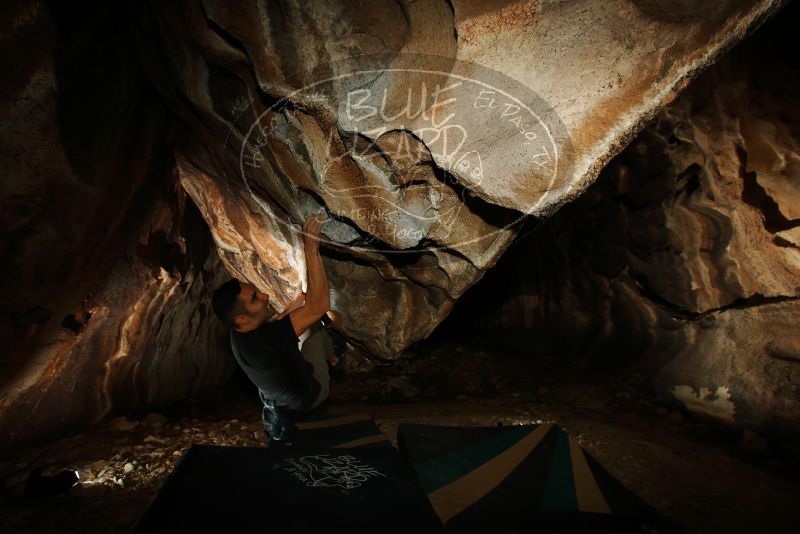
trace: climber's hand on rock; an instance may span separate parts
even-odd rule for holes
[[[323,214],[316,214],[309,217],[305,222],[302,228],[302,233],[305,246],[307,250],[317,250],[319,246],[321,231],[326,218]]]

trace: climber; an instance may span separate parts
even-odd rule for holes
[[[217,316],[230,327],[230,341],[235,358],[246,374],[257,387],[263,404],[262,419],[267,433],[273,441],[291,441],[296,430],[292,422],[293,417],[317,407],[329,396],[329,365],[336,370],[340,369],[343,340],[330,326],[327,314],[329,310],[329,287],[319,251],[320,234],[324,221],[321,216],[311,216],[302,227],[308,282],[302,304],[299,299],[287,307],[288,313],[278,314],[268,301],[267,295],[251,284],[233,278],[214,291],[211,304]]]

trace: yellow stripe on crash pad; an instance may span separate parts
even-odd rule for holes
[[[611,511],[599,487],[586,458],[583,449],[573,440],[569,438],[569,445],[578,509],[582,512],[589,512],[606,514],[610,514]]]
[[[368,415],[348,415],[324,420],[301,423],[296,423],[297,430],[309,430],[334,427],[359,422],[372,420],[372,417]]]
[[[483,497],[502,482],[538,445],[554,426],[549,424],[542,424],[511,447],[462,477],[436,490],[428,495],[434,509],[444,524]]]
[[[388,437],[382,434],[377,434],[350,441],[335,446],[332,448],[352,448],[388,440]]]

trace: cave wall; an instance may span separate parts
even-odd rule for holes
[[[227,277],[198,211],[178,184],[171,148],[176,132],[169,114],[138,70],[124,27],[109,6],[81,13],[59,4],[48,7],[38,2],[11,2],[2,8],[4,78],[0,91],[3,110],[0,205],[2,255],[0,285],[4,303],[0,311],[0,451],[4,453],[84,426],[114,412],[135,410],[209,388],[229,378],[233,369],[222,326],[210,313],[209,290]]]
[[[556,211],[587,189],[603,166],[698,73],[782,6],[782,1],[717,2],[624,0],[581,2],[392,2],[372,3],[183,1],[177,2],[121,2],[114,5],[9,2],[0,10],[4,64],[1,187],[3,307],[0,311],[0,420],[2,453],[78,428],[115,412],[140,409],[209,388],[227,379],[233,367],[223,327],[209,312],[209,292],[231,274],[257,284],[283,314],[297,304],[305,283],[305,268],[297,228],[308,214],[322,210],[331,215],[322,249],[331,284],[336,327],[376,355],[394,359],[412,342],[427,337],[460,297],[494,265],[519,232],[525,217],[597,218],[607,233],[573,231],[574,242],[593,251],[590,269],[565,252],[563,237],[542,242],[541,256],[564,260],[563,285],[536,284],[564,297],[560,313],[609,338],[582,336],[592,355],[619,341],[626,350],[662,346],[677,373],[697,322],[690,314],[713,315],[743,294],[770,299],[782,318],[791,272],[759,282],[762,270],[776,263],[748,263],[751,275],[706,294],[690,294],[689,317],[677,317],[669,305],[647,298],[610,251],[630,254],[609,236],[628,232],[618,219],[633,216],[625,203],[606,212],[595,191],[580,197],[562,217]],[[454,75],[491,81],[493,89],[520,92],[529,106],[538,145],[511,120],[499,121],[467,91],[451,104],[425,98],[423,114],[403,113],[407,90],[441,86]],[[341,110],[346,94],[363,85],[387,95],[391,119],[368,117],[363,124]],[[638,266],[656,287],[661,280],[704,280],[702,254],[692,264],[649,262],[645,253]],[[444,151],[433,123],[434,110],[456,113],[471,134],[461,154]],[[744,147],[749,172],[766,194],[786,185],[778,177],[768,178],[769,153]],[[351,83],[328,83],[317,90],[295,92],[309,84],[362,69],[372,73]],[[642,231],[658,234],[658,198],[639,214]],[[637,183],[630,168],[612,198],[636,197]],[[706,231],[733,213],[702,219],[687,208],[686,219]],[[785,253],[795,236],[789,227],[767,233]],[[599,299],[605,322],[593,320],[588,302],[598,302],[598,287],[613,299]],[[656,154],[663,150],[651,128],[638,144]],[[772,352],[791,355],[792,342],[772,335]],[[701,131],[685,133],[684,145],[707,147]],[[686,148],[676,166],[698,158]],[[624,336],[616,326],[622,321],[636,321]],[[517,311],[538,318],[539,308],[524,306]],[[664,298],[678,299],[690,293],[664,290]],[[675,216],[670,228],[690,224]]]
[[[605,369],[629,366],[629,379],[659,400],[731,425],[773,434],[800,433],[800,238],[800,63],[793,52],[799,44],[794,27],[799,8],[790,6],[691,84],[681,96],[650,123],[630,145],[608,165],[584,195],[516,243],[479,290],[466,296],[454,319],[487,330],[512,332],[534,352]]]

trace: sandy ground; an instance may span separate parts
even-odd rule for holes
[[[656,407],[626,389],[611,375],[578,373],[541,360],[503,357],[450,344],[425,347],[418,358],[380,367],[353,359],[351,372],[333,385],[331,400],[324,409],[336,414],[371,413],[393,441],[400,422],[448,425],[485,425],[554,422],[566,429],[617,478],[656,509],[691,532],[795,532],[800,524],[800,471],[797,459],[776,455],[767,442],[751,435],[744,446],[741,436],[683,414]],[[157,412],[119,417],[76,434],[27,451],[0,465],[0,475],[6,483],[0,498],[0,532],[130,532],[180,455],[194,442],[230,446],[266,446],[256,392],[240,379],[212,393],[159,408]],[[67,470],[77,471],[80,482],[67,493],[45,497],[25,496],[24,489],[29,472],[37,466],[48,476]]]

